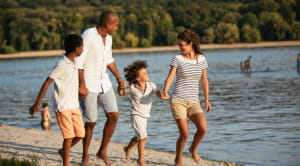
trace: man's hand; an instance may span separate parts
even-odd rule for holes
[[[117,78],[117,80],[119,88],[123,88],[122,89],[126,88],[126,84],[125,80],[124,80],[121,78]]]

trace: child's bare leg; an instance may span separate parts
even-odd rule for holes
[[[81,139],[82,138],[77,137],[75,137],[72,139],[71,148],[78,143]],[[59,155],[62,157],[63,160],[63,153],[64,155],[63,151],[64,153],[63,149],[64,148],[58,150]]]
[[[130,141],[127,147],[124,147],[125,157],[128,161],[130,158],[130,151],[137,143],[137,137],[133,137]]]
[[[70,166],[70,151],[72,143],[72,139],[73,141],[72,137],[71,139],[64,139],[63,146],[63,166]]]
[[[143,138],[143,139],[138,140],[138,157],[139,155],[138,161],[138,165],[141,166],[146,166],[144,158],[144,151],[146,143],[147,138]]]
[[[201,158],[198,154],[197,152],[197,148],[199,144],[203,138],[206,132],[207,128],[206,119],[204,114],[202,113],[197,113],[199,114],[195,114],[190,117],[191,120],[195,125],[197,129],[197,130],[194,136],[193,141],[189,149],[190,154],[191,153],[194,160],[194,161],[198,163],[201,162],[202,159]]]

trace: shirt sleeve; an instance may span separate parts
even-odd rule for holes
[[[174,57],[171,62],[170,65],[177,68],[178,64],[178,61],[176,57]]]
[[[157,90],[157,88],[156,83],[155,85],[152,81],[151,83],[152,91],[154,94]]]
[[[201,62],[202,64],[200,65],[204,68],[202,69],[207,69],[208,67],[207,59],[204,57],[204,58]]]
[[[130,87],[126,87],[125,90],[124,88],[125,94],[131,94],[131,90]]]
[[[62,66],[58,64],[56,64],[50,74],[49,77],[55,80],[60,78],[61,76],[62,74],[63,76],[64,70],[62,68]]]

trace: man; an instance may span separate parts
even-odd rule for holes
[[[112,39],[111,34],[118,29],[119,21],[119,16],[114,12],[106,11],[101,14],[99,21],[99,25],[95,27],[89,28],[83,32],[82,36],[84,43],[84,49],[79,61],[79,89],[80,101],[83,114],[83,118],[85,122],[85,137],[83,140],[83,150],[82,163],[84,166],[89,165],[89,146],[92,138],[93,130],[97,120],[97,105],[101,106],[105,113],[107,118],[103,131],[103,136],[101,145],[96,155],[98,158],[103,160],[107,166],[111,165],[111,163],[107,156],[107,148],[116,126],[118,118],[118,109],[116,99],[112,85],[107,72],[107,67],[116,78],[119,86],[126,87],[126,83],[121,77],[115,64],[112,55]]]

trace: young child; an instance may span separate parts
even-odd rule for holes
[[[49,108],[48,103],[47,104],[46,102],[42,104],[43,109],[41,113],[41,119],[42,117],[41,124],[43,130],[48,130],[50,129],[50,125],[49,122],[53,120],[49,112]]]
[[[127,147],[124,147],[125,155],[125,159],[130,159],[130,150],[138,143],[138,166],[145,166],[144,155],[144,150],[147,138],[147,120],[150,116],[150,112],[152,104],[152,94],[157,92],[156,85],[149,81],[149,76],[147,70],[147,65],[146,61],[136,61],[129,65],[124,69],[125,77],[129,83],[129,87],[123,89],[119,87],[118,90],[119,95],[122,96],[127,94],[131,94],[131,124],[137,135],[132,138]]]
[[[55,103],[54,101],[56,113],[55,114],[64,139],[63,144],[63,148],[58,151],[61,156],[63,160],[63,166],[70,166],[70,150],[72,146],[79,142],[81,138],[83,138],[85,134],[84,127],[81,114],[79,107],[78,92],[78,86],[79,82],[78,75],[78,69],[75,63],[75,58],[79,56],[82,52],[83,48],[83,43],[82,38],[78,35],[69,35],[65,38],[64,45],[66,53],[62,55],[62,58],[58,62],[47,79],[46,79],[41,88],[37,98],[35,102],[28,111],[33,116],[35,112],[38,112],[41,102],[50,84],[54,81]]]

